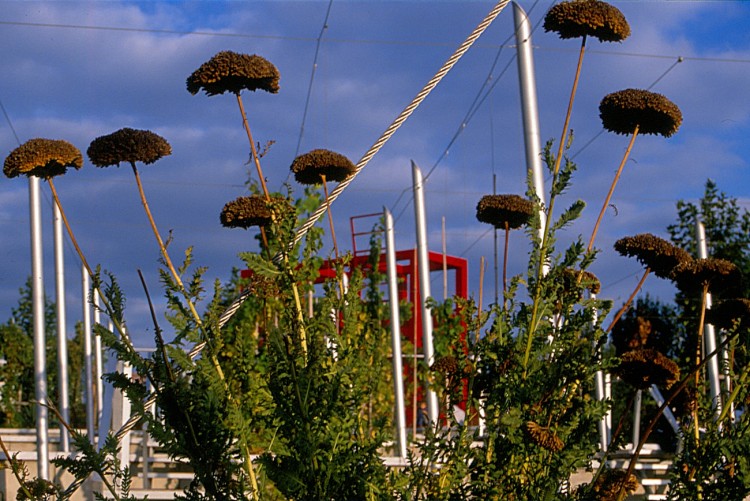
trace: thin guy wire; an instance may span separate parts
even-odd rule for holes
[[[323,36],[328,28],[328,22],[330,15],[333,0],[330,0],[328,6],[324,21],[319,35],[317,39],[316,47],[313,62],[307,93],[299,135],[294,157],[296,158],[299,154],[300,148],[304,134],[306,121],[307,117],[314,80],[316,73],[319,54]],[[287,182],[291,174],[291,170],[287,177]]]

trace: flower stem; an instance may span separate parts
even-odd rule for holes
[[[636,287],[627,300],[616,314],[608,328],[606,330],[607,333],[611,333],[613,328],[620,319],[627,311],[631,305],[635,297],[642,287],[651,270],[648,266]]]
[[[577,90],[579,79],[581,72],[583,59],[585,51],[587,36],[584,34],[582,41],[575,75],[565,119],[560,139],[553,172],[555,176],[558,174],[565,145],[573,106]]]
[[[253,159],[264,195],[267,201],[270,201],[270,197],[260,163],[259,158],[253,137],[251,131],[240,93],[235,93],[243,122],[243,126],[246,132],[250,145]]]
[[[606,197],[598,217],[588,244],[587,251],[592,251],[596,236],[603,217],[609,204],[615,188],[632,149],[634,143],[639,131],[639,125],[636,125],[625,153],[610,187],[609,191]]]
[[[209,342],[209,336],[200,316],[183,283],[179,274],[173,264],[166,247],[161,237],[149,207],[142,184],[138,170],[134,162],[130,162],[135,177],[141,201],[153,232],[155,236],[165,263],[169,270],[176,285],[185,299],[192,315],[206,342]],[[242,447],[246,472],[250,478],[254,495],[259,492],[257,482],[251,462],[249,448],[243,439]],[[211,352],[210,361],[219,378],[222,382],[227,393],[228,400],[238,407],[240,406],[229,389],[224,373],[215,355]]]
[[[540,320],[539,315],[539,304],[541,300],[541,291],[540,282],[545,272],[548,236],[555,200],[554,191],[566,143],[567,133],[582,66],[586,43],[586,36],[584,35],[579,53],[579,57],[566,115],[556,157],[554,162],[551,185],[553,189],[546,215],[539,251],[539,261],[536,275],[536,284],[533,296],[532,314],[529,326],[523,363],[523,380],[527,375],[528,364],[535,331]]]

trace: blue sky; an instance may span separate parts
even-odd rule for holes
[[[281,73],[280,94],[243,93],[256,141],[276,141],[262,162],[271,189],[282,187],[299,141],[302,153],[318,147],[339,151],[356,162],[493,6],[492,2],[399,2],[333,1],[320,47],[304,131],[300,133],[316,46],[329,5],[327,1],[291,2],[65,2],[0,2],[0,99],[21,142],[39,137],[68,140],[84,152],[94,138],[127,127],[153,130],[170,141],[174,154],[140,170],[159,229],[173,232],[172,253],[177,259],[186,247],[194,246],[196,264],[208,266],[207,278],[226,281],[240,251],[254,249],[253,233],[221,228],[217,218],[224,203],[246,193],[248,146],[233,96],[190,95],[185,89],[186,76],[221,49],[260,55],[274,63]],[[574,153],[592,140],[575,158],[580,168],[565,202],[581,198],[589,203],[582,219],[567,231],[568,237],[588,236],[628,139],[602,132],[597,106],[604,95],[628,87],[651,88],[673,100],[683,110],[684,124],[673,138],[639,137],[612,201],[619,210],[609,212],[596,243],[603,253],[592,269],[603,280],[602,296],[621,303],[637,283],[641,267],[613,252],[611,243],[623,236],[649,232],[666,237],[666,226],[675,221],[677,199],[697,200],[708,177],[745,206],[750,198],[750,100],[746,94],[750,79],[750,2],[613,1],[628,19],[633,36],[618,45],[590,40],[571,126],[575,131]],[[340,247],[350,249],[349,216],[390,209],[401,215],[396,224],[398,248],[414,247],[413,209],[400,194],[411,187],[411,159],[431,174],[426,185],[430,247],[440,249],[441,217],[445,217],[449,253],[469,259],[471,290],[477,291],[480,257],[490,260],[484,287],[492,287],[493,233],[474,219],[477,200],[492,191],[493,174],[497,175],[497,193],[523,193],[525,176],[518,85],[509,6],[336,202],[333,209]],[[128,296],[128,323],[137,340],[149,344],[152,334],[136,270],[142,269],[158,302],[157,249],[139,202],[131,171],[126,168],[98,169],[86,161],[84,168],[55,180],[62,201],[87,258],[116,273]],[[533,34],[542,139],[559,137],[580,43],[545,32],[537,25],[552,1],[523,2],[536,29]],[[30,270],[27,181],[3,178],[0,189],[0,320],[6,319]],[[68,244],[66,260],[70,325],[80,316],[80,265]],[[50,194],[43,186],[46,289],[54,293]],[[523,273],[529,244],[520,232],[512,236],[509,272]],[[18,145],[7,120],[0,121],[0,150],[4,157]],[[463,128],[462,122],[489,76],[495,87]],[[672,286],[651,277],[645,290],[669,300]],[[458,129],[461,134],[444,153]]]

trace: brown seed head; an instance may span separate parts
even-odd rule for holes
[[[539,446],[552,452],[560,452],[564,447],[564,442],[552,431],[548,427],[544,427],[533,421],[528,421],[526,424],[526,432],[533,442]]]
[[[187,90],[194,95],[203,89],[208,96],[231,92],[238,95],[243,89],[254,91],[258,89],[277,94],[279,90],[279,72],[275,66],[263,57],[256,55],[241,54],[230,51],[221,51],[203,64],[187,78]]]
[[[696,259],[682,263],[676,267],[672,278],[680,290],[686,293],[702,292],[704,287],[708,287],[709,292],[720,294],[726,292],[730,292],[738,290],[741,284],[742,276],[736,265],[727,260],[714,258],[706,259]]]
[[[171,146],[164,138],[148,130],[140,130],[128,128],[123,128],[111,134],[99,137],[92,141],[87,151],[87,155],[92,163],[99,167],[106,167],[112,165],[117,165],[121,162],[133,163],[140,162],[150,164],[163,157],[171,154]]]
[[[624,15],[615,7],[605,2],[597,0],[573,0],[559,3],[552,7],[545,16],[544,25],[544,30],[557,32],[562,39],[575,38],[586,36],[594,37],[603,42],[620,42],[629,36],[631,32],[629,25]]]
[[[563,285],[566,293],[571,293],[580,287],[587,290],[593,294],[599,294],[601,287],[601,282],[595,274],[587,270],[579,270],[572,268],[565,268],[562,275]]]
[[[616,499],[622,487],[630,495],[638,488],[638,481],[634,474],[629,474],[624,470],[605,469],[597,478],[591,487],[594,501],[611,501]]]
[[[512,194],[507,194],[503,195],[487,195],[482,197],[478,203],[476,211],[476,216],[478,221],[494,225],[497,228],[505,228],[506,222],[509,229],[515,229],[520,227],[529,223],[533,215],[534,205],[531,201],[520,196]]]
[[[614,245],[615,250],[623,256],[634,257],[644,266],[649,268],[657,277],[671,279],[676,266],[684,262],[693,261],[689,253],[665,240],[648,233],[628,237],[624,237],[616,241]]]
[[[313,185],[322,183],[321,175],[325,176],[327,181],[341,182],[353,174],[356,169],[355,165],[344,155],[325,149],[316,149],[295,158],[289,169],[294,173],[296,181],[302,184]]]
[[[613,372],[624,381],[641,390],[647,389],[653,384],[667,389],[680,379],[680,370],[677,364],[655,349],[648,348],[629,351],[620,356],[620,364]]]
[[[657,134],[667,137],[672,136],[679,128],[682,122],[682,115],[680,109],[663,95],[645,90],[635,89],[628,89],[612,93],[604,97],[599,106],[603,127],[611,132],[628,135],[633,133],[637,125],[641,134]]]
[[[730,329],[734,327],[738,324],[739,328],[745,329],[750,327],[750,300],[743,298],[726,299],[712,306],[707,312],[707,321],[717,327],[725,329]]]
[[[9,179],[23,174],[46,178],[50,178],[65,173],[68,168],[80,169],[83,164],[83,158],[81,152],[74,146],[66,141],[38,138],[30,140],[13,150],[4,161],[4,173]]]
[[[271,205],[286,200],[279,197],[272,197],[270,206],[263,195],[252,195],[240,197],[226,204],[222,210],[220,216],[221,223],[224,227],[231,228],[242,228],[246,229],[252,226],[266,226],[272,222],[272,214]]]

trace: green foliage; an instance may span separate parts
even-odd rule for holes
[[[564,498],[561,488],[574,470],[588,466],[597,448],[596,424],[608,409],[608,403],[591,398],[596,371],[608,369],[610,363],[602,358],[602,347],[606,338],[600,323],[611,305],[607,302],[585,297],[585,285],[576,279],[592,259],[579,238],[560,254],[555,251],[556,233],[574,221],[583,209],[583,202],[576,202],[555,221],[547,209],[550,224],[543,243],[534,227],[528,231],[533,247],[526,277],[514,279],[502,305],[496,305],[489,314],[477,310],[473,302],[456,299],[433,305],[436,322],[436,344],[442,347],[434,365],[434,386],[449,411],[455,405],[465,405],[466,417],[462,421],[448,411],[448,428],[430,428],[407,473],[410,481],[403,498],[450,499],[554,500]],[[551,208],[556,195],[566,190],[575,165],[568,160],[551,197]],[[483,437],[474,425],[481,414],[487,428]],[[544,157],[553,160],[548,142]],[[520,293],[519,286],[526,284],[525,294]],[[545,273],[541,271],[544,264],[550,265]]]

